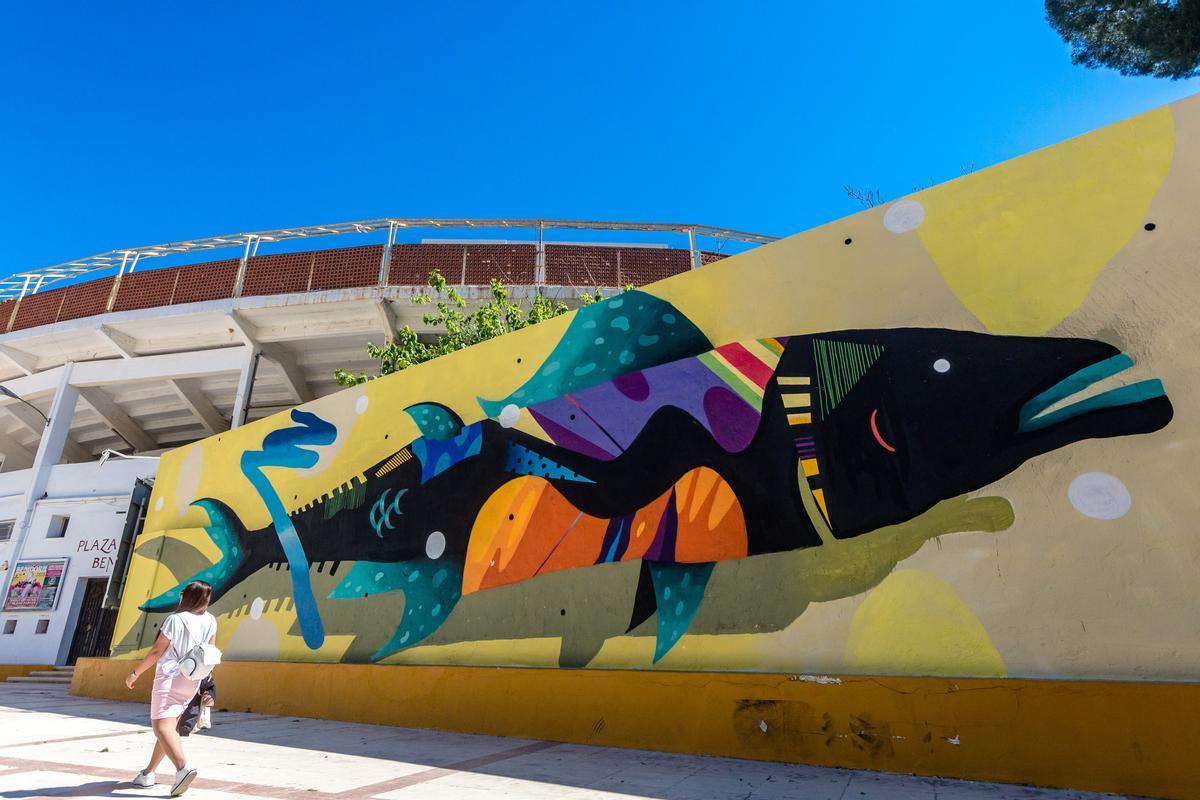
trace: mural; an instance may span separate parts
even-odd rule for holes
[[[1170,485],[1194,437],[1191,418],[1171,405],[1198,389],[1192,355],[1177,348],[1191,317],[1176,306],[1196,286],[1181,243],[1193,230],[1155,199],[1167,176],[1185,170],[1171,198],[1200,183],[1200,168],[1172,158],[1183,129],[1200,131],[1200,102],[1162,110],[852,218],[579,310],[573,314],[200,442],[164,457],[148,527],[138,543],[117,634],[117,654],[131,656],[148,646],[183,585],[196,577],[213,583],[224,649],[231,658],[401,663],[447,663],[980,675],[1176,675],[1187,671],[1182,635],[1149,637],[1135,653],[1126,640],[1187,617],[1140,613],[1186,601],[1187,590],[1144,531],[1172,540],[1184,564],[1195,561]],[[1134,563],[1157,565],[1133,585]]]
[[[994,482],[1030,458],[1085,438],[1129,435],[1157,430],[1169,422],[1173,411],[1159,380],[1147,379],[1069,401],[1134,363],[1110,345],[1089,340],[998,336],[938,329],[852,330],[713,345],[678,309],[646,292],[634,291],[580,310],[534,377],[503,400],[479,402],[495,418],[466,425],[452,409],[428,401],[404,407],[422,434],[347,483],[287,511],[263,468],[305,469],[318,463],[316,448],[336,440],[335,426],[308,410],[293,409],[290,426],[273,431],[240,457],[241,470],[268,509],[271,525],[252,531],[218,498],[198,499],[221,559],[141,605],[144,612],[170,612],[187,582],[198,578],[212,583],[217,601],[268,566],[287,564],[299,631],[310,649],[324,644],[324,627],[308,575],[317,562],[353,562],[328,599],[348,601],[389,592],[404,593],[391,638],[370,656],[379,659],[422,642],[451,617],[461,597],[555,572],[627,561],[641,565],[626,633],[655,619],[655,663],[688,631],[716,563],[822,545],[821,528],[842,540],[910,520],[944,501]],[[511,426],[526,411],[546,434],[542,439]]]

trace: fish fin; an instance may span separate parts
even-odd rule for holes
[[[477,399],[486,416],[495,419],[509,403],[523,407],[591,387],[646,368],[696,355],[712,349],[712,343],[689,318],[667,301],[648,292],[634,289],[573,311],[567,327],[533,376],[505,398],[497,400]]]
[[[423,436],[436,441],[445,441],[458,436],[464,427],[463,422],[457,414],[446,406],[432,402],[423,402],[406,407],[404,410],[417,425]]]
[[[561,642],[559,660],[559,667],[566,669],[584,668],[593,660],[602,648],[606,640],[598,631],[568,627],[564,632]]]
[[[561,465],[549,457],[515,442],[511,442],[507,445],[505,471],[516,474],[537,476],[549,479],[586,483],[596,482]]]
[[[635,592],[630,622],[626,630],[628,634],[650,619],[655,613],[657,606],[654,584],[650,569],[649,562],[642,560],[640,568],[638,582]]]
[[[680,563],[646,562],[652,579],[657,608],[657,635],[653,663],[658,663],[673,647],[683,635],[697,612],[716,562],[688,564]]]
[[[173,610],[178,604],[183,588],[192,581],[199,580],[209,583],[213,590],[213,602],[232,586],[261,566],[250,559],[246,539],[246,530],[237,515],[222,502],[205,498],[190,504],[204,510],[209,518],[209,524],[204,528],[209,537],[222,553],[222,557],[215,563],[193,574],[169,590],[147,601],[139,607],[145,612],[161,612]]]
[[[415,559],[401,562],[357,561],[328,596],[332,599],[349,599],[393,591],[404,591],[405,603],[401,621],[390,640],[370,657],[376,661],[398,651],[415,645],[433,633],[447,618],[461,597],[462,576],[460,566],[447,559]]]
[[[479,455],[482,450],[483,429],[480,423],[462,427],[455,436],[444,439],[435,439],[424,435],[410,443],[410,448],[421,467],[420,482],[423,484],[465,459]]]

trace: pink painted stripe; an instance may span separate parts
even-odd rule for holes
[[[717,352],[723,357],[739,372],[748,379],[761,388],[765,388],[773,373],[772,369],[752,354],[741,344],[734,342],[717,348]]]

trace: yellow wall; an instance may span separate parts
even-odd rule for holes
[[[823,530],[821,546],[747,559],[720,559],[707,596],[687,634],[656,663],[653,621],[633,636],[613,627],[595,654],[579,643],[591,668],[1195,681],[1200,660],[1200,538],[1194,533],[1200,502],[1193,477],[1200,450],[1198,323],[1200,228],[1194,221],[1200,186],[1200,98],[1193,98],[648,287],[690,320],[715,344],[852,329],[939,328],[992,334],[1084,338],[1113,344],[1136,362],[1123,381],[1160,378],[1175,409],[1171,423],[1154,432],[1081,440],[1038,456],[985,486],[945,501],[912,520],[839,541]],[[444,403],[468,424],[485,418],[477,398],[502,399],[535,375],[572,321],[561,318],[303,406],[336,426],[338,436],[312,468],[265,470],[281,498],[298,503],[319,498],[420,436],[402,407],[419,402]],[[137,607],[222,556],[202,528],[211,520],[194,501],[217,497],[252,531],[271,522],[263,502],[238,468],[242,453],[260,448],[266,434],[293,424],[282,414],[168,453],[162,459],[145,531],[138,543],[114,640],[118,655],[133,656],[148,646],[161,615],[144,615]],[[574,633],[561,596],[620,618],[611,596],[631,597],[638,573],[634,564],[565,571],[463,598],[438,636],[388,655],[383,663],[557,666]],[[230,591],[214,606],[227,659],[363,662],[387,640],[405,606],[400,591],[356,600],[326,599],[351,566],[345,563],[336,577],[311,572],[328,633],[316,650],[305,644],[298,629],[288,572],[267,568]],[[487,621],[488,605],[524,607],[543,602],[546,617],[508,628]],[[525,411],[516,428],[545,437]],[[747,607],[771,619],[743,626]],[[805,494],[807,512],[819,524],[814,496]]]
[[[10,664],[0,664],[0,681],[6,680],[10,677],[22,677],[27,676],[35,671],[46,671],[53,670],[51,666],[26,665]]]
[[[1200,717],[1180,711],[1200,706],[1200,686],[1195,684],[924,678],[872,678],[769,674],[624,671],[255,663],[223,663],[218,672],[220,708],[584,743],[1022,783],[1185,799],[1200,795],[1200,765],[1190,744],[1200,738]],[[132,693],[122,683],[127,670],[120,661],[83,659],[77,669],[71,692],[94,697],[147,701],[150,681],[143,679]]]

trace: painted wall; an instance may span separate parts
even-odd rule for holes
[[[1195,680],[1200,657],[1194,474],[1200,432],[1194,411],[1200,376],[1195,198],[1200,192],[1200,98],[1193,98],[511,335],[175,451],[163,457],[147,526],[136,550],[115,642],[128,656],[148,646],[183,583],[196,576],[215,584],[220,645],[231,659],[762,671]]]

